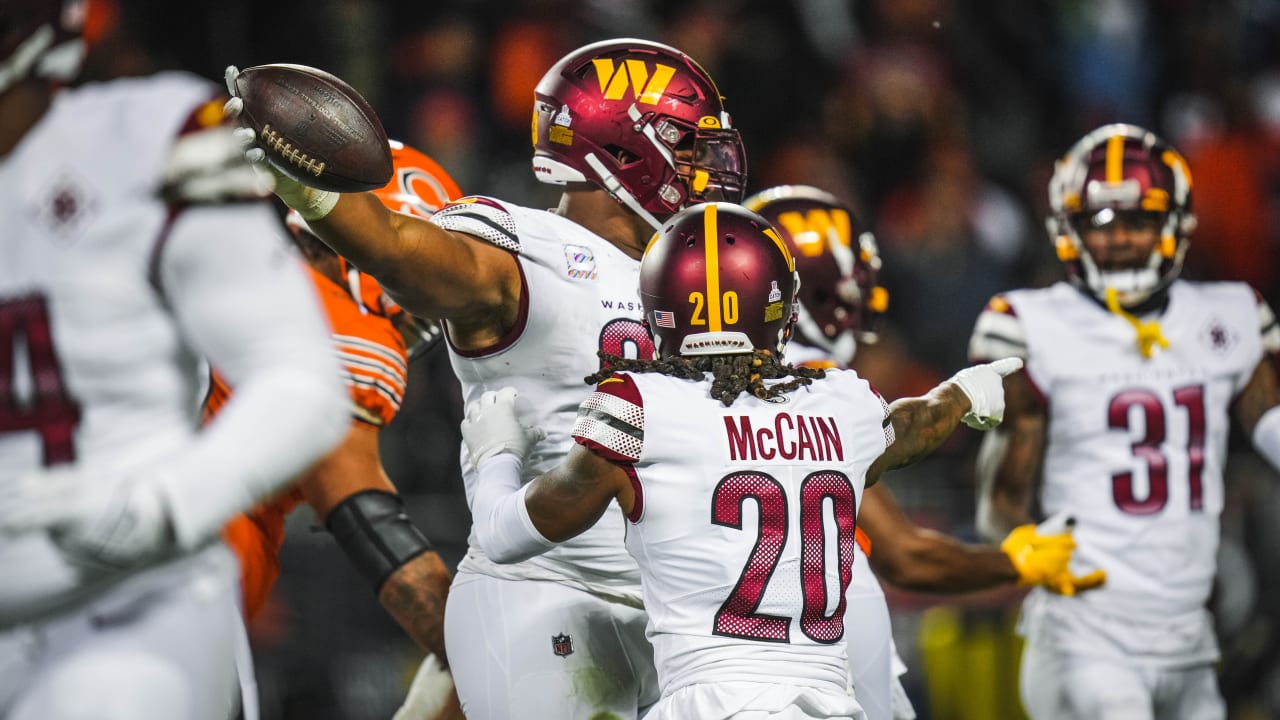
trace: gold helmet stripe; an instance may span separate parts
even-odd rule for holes
[[[705,269],[707,284],[707,291],[706,298],[709,332],[722,332],[720,285],[718,257],[717,206],[714,202],[705,205],[704,220],[704,235]]]
[[[1114,135],[1107,139],[1106,160],[1106,183],[1111,184],[1118,184],[1124,179],[1123,172],[1124,147],[1126,138],[1122,135]]]

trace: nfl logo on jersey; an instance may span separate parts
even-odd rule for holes
[[[553,653],[558,656],[563,657],[573,654],[572,638],[566,634],[552,636]]]

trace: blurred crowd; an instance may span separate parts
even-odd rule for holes
[[[857,366],[889,398],[922,392],[963,366],[973,322],[987,299],[1003,289],[1046,285],[1062,275],[1042,227],[1053,160],[1077,137],[1103,122],[1128,121],[1157,130],[1185,154],[1194,177],[1193,206],[1199,220],[1183,277],[1248,281],[1276,308],[1280,296],[1280,0],[496,0],[251,2],[231,0],[194,7],[144,0],[108,2],[132,37],[105,37],[149,49],[148,62],[177,65],[217,78],[226,64],[296,62],[324,68],[351,82],[377,109],[390,135],[429,152],[464,189],[538,207],[553,204],[556,189],[529,181],[529,121],[534,85],[547,66],[581,43],[632,35],[672,44],[699,60],[716,79],[748,149],[750,192],[782,183],[816,184],[847,200],[874,231],[883,254],[890,302],[879,344],[860,349]],[[374,599],[303,516],[285,546],[283,578],[267,620],[254,627],[265,718],[386,718],[397,707],[418,652],[380,612]],[[1280,718],[1280,523],[1280,483],[1238,436],[1230,466],[1217,609],[1224,656],[1222,686],[1234,718]],[[911,672],[905,678],[922,718],[1018,718],[1015,638],[1010,630],[1020,593],[1008,591],[946,600],[892,591],[896,635]],[[404,410],[384,435],[386,465],[421,525],[452,563],[462,554],[469,522],[457,467],[459,396],[443,351],[415,360]],[[972,538],[974,432],[958,433],[938,456],[889,482],[916,522]],[[116,53],[113,67],[93,68],[103,74],[129,73],[127,54]]]

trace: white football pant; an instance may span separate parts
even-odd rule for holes
[[[445,635],[451,670],[464,713],[473,720],[586,720],[604,716],[634,720],[659,698],[652,648],[645,638],[646,614],[641,610],[607,601],[584,591],[547,581],[507,580],[462,570],[454,578],[446,604]]]
[[[1024,705],[1032,720],[1225,720],[1225,705],[1218,690],[1215,671],[1212,665],[1203,663],[1185,667],[1169,668],[1054,652],[1028,642],[1023,653],[1021,672],[1021,692]]]
[[[217,545],[190,557],[133,576],[87,602],[44,620],[0,630],[0,716],[8,720],[228,720],[240,706],[235,660],[237,639],[244,634],[238,609],[238,580],[235,561],[224,546]]]

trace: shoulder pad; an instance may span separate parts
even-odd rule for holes
[[[1028,354],[1025,332],[1014,308],[1003,295],[996,295],[991,299],[978,318],[971,338],[968,352],[970,360],[975,362],[1007,357],[1018,357],[1026,359]]]
[[[616,374],[601,381],[594,392],[581,404],[572,432],[575,441],[595,451],[606,459],[623,462],[635,462],[639,460],[643,448],[644,430],[644,414],[642,397],[632,378],[624,374]]]
[[[469,196],[450,203],[432,215],[429,221],[448,231],[465,233],[482,239],[500,248],[514,252],[519,252],[521,248],[516,222],[510,211],[497,200],[482,196]]]

